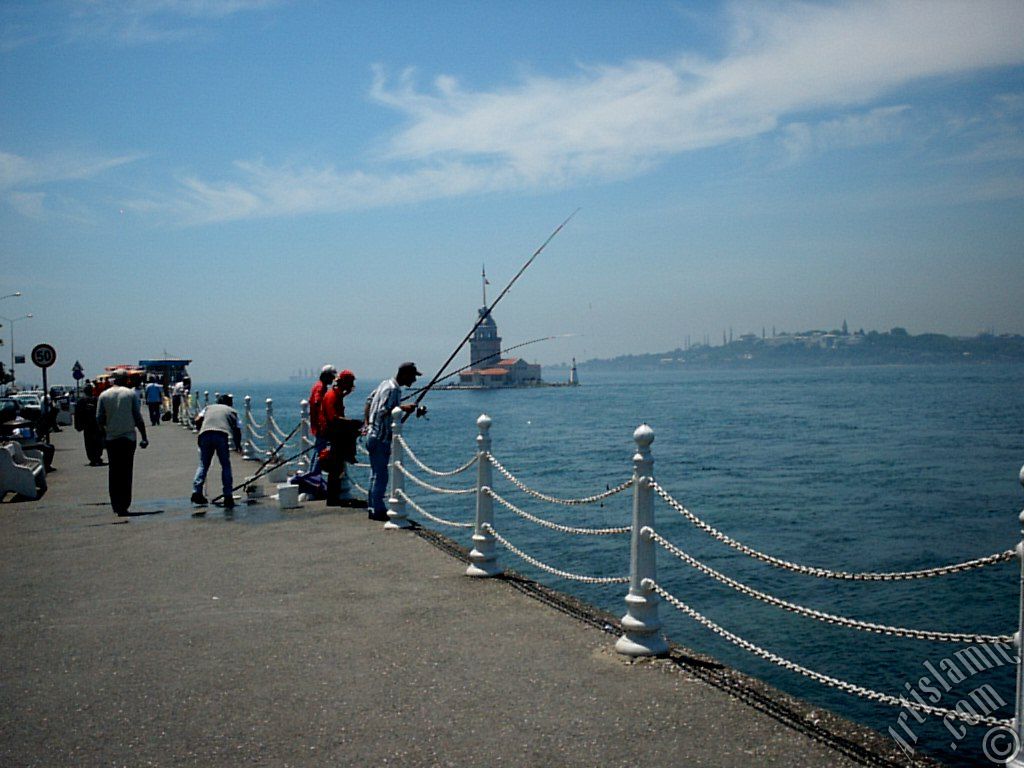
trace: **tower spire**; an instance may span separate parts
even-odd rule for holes
[[[487,308],[486,287],[489,283],[486,277],[485,266],[486,265],[482,265],[482,285],[483,301],[482,306]]]

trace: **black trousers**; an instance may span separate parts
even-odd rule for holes
[[[160,421],[161,409],[161,403],[147,403],[151,424],[153,426],[158,426]]]
[[[102,459],[104,444],[101,434],[98,430],[87,429],[83,431],[83,435],[86,453],[90,464],[99,463]]]
[[[129,510],[132,498],[133,467],[136,444],[134,439],[122,438],[105,441],[108,460],[108,487],[111,505],[115,515],[125,515]]]

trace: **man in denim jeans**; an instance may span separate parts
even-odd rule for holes
[[[425,408],[418,408],[413,404],[401,404],[401,387],[411,386],[421,374],[413,362],[404,362],[399,368],[396,377],[382,381],[367,399],[364,414],[364,428],[366,432],[366,445],[370,461],[369,503],[368,516],[370,520],[387,521],[385,495],[388,484],[388,466],[391,454],[392,428],[392,412],[397,406],[407,413],[416,411],[418,417],[426,412]]]
[[[233,439],[236,451],[241,451],[241,434],[237,413],[232,406],[232,395],[221,395],[216,404],[209,405],[197,416],[196,423],[199,428],[198,442],[200,458],[199,463],[194,479],[191,500],[193,504],[204,505],[208,503],[203,493],[206,476],[215,453],[221,466],[221,477],[224,497],[223,505],[226,510],[234,508],[233,483],[228,440],[229,434]]]

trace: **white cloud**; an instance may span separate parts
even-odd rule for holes
[[[37,219],[43,219],[45,211],[44,207],[45,193],[39,192],[10,192],[7,196],[8,201],[11,206],[22,215],[28,218]]]
[[[241,13],[259,10],[280,4],[280,0],[78,0],[72,12],[71,33],[77,37],[110,38],[133,45],[183,39],[205,31],[208,23]]]
[[[143,155],[137,153],[115,157],[76,157],[67,155],[51,156],[40,159],[32,159],[0,151],[0,190],[36,186],[61,181],[80,180],[94,177],[110,169],[139,160]]]
[[[239,163],[237,180],[214,182],[191,179],[185,183],[182,204],[207,220],[346,209],[501,189],[550,188],[641,173],[668,156],[752,138],[781,128],[793,155],[892,139],[898,135],[904,107],[877,104],[914,82],[1024,63],[1024,4],[1016,0],[990,0],[965,3],[958,0],[876,0],[844,4],[742,3],[731,7],[729,46],[717,61],[684,55],[664,61],[638,60],[614,66],[581,67],[575,76],[559,79],[535,76],[508,87],[486,91],[466,89],[450,76],[437,77],[429,90],[420,89],[411,70],[392,82],[378,71],[371,92],[372,99],[404,114],[408,123],[385,143],[378,159],[383,170],[373,173],[268,167],[261,163]]]
[[[807,157],[832,151],[889,142],[899,138],[906,129],[906,115],[909,105],[876,108],[864,113],[849,115],[816,123],[794,122],[786,124],[780,131],[782,144],[790,162],[796,162]]]

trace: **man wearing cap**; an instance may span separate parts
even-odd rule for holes
[[[392,435],[391,413],[397,406],[407,413],[416,411],[418,416],[425,412],[412,404],[401,404],[401,388],[412,385],[421,374],[412,361],[400,364],[396,377],[382,381],[367,399],[364,414],[364,428],[366,432],[366,447],[370,458],[369,503],[368,515],[371,520],[387,521],[385,497],[388,484],[388,465],[390,460]]]
[[[332,386],[323,398],[322,409],[324,428],[323,434],[329,442],[329,458],[321,463],[321,467],[327,472],[326,506],[351,507],[365,508],[367,504],[365,500],[357,499],[352,495],[352,485],[347,474],[347,464],[354,464],[356,460],[356,441],[363,422],[345,418],[344,398],[355,389],[355,377],[353,372],[346,369],[339,373]]]
[[[217,403],[208,406],[196,417],[196,425],[199,430],[198,438],[199,462],[193,481],[192,503],[198,505],[207,505],[207,500],[203,493],[206,477],[214,455],[216,455],[221,466],[221,477],[223,493],[223,505],[226,511],[234,507],[233,480],[229,448],[229,437],[233,438],[236,451],[242,451],[238,412],[233,407],[233,397],[229,394],[223,394],[218,397]],[[201,516],[204,512],[196,512],[195,516]]]
[[[337,370],[333,365],[327,364],[322,367],[318,381],[312,387],[308,401],[309,409],[310,430],[314,437],[314,444],[308,474],[314,475],[320,472],[320,463],[319,454],[328,446],[328,439],[322,411],[323,400],[331,386],[337,374]]]

